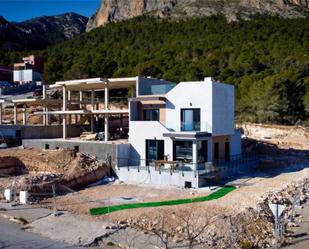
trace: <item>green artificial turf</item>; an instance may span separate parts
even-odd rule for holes
[[[97,215],[102,215],[122,210],[129,209],[139,208],[152,207],[165,206],[176,205],[192,203],[208,201],[218,199],[224,196],[230,192],[236,189],[236,187],[232,186],[226,186],[214,192],[207,196],[187,199],[181,199],[165,201],[152,202],[138,203],[123,204],[111,206],[102,207],[94,208],[90,209],[90,214],[94,216]]]

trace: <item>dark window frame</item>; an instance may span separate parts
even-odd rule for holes
[[[143,120],[146,121],[160,121],[160,109],[158,108],[146,108],[144,109],[143,110]],[[148,111],[157,111],[157,119],[153,119],[151,114],[151,118],[149,119],[146,118],[147,114],[146,116],[146,112],[150,112]]]
[[[180,117],[181,131],[200,131],[201,127],[201,108],[181,108],[180,111]],[[194,127],[196,122],[197,123],[197,127],[195,127],[192,129],[188,129],[184,128],[183,124],[185,123],[184,118],[184,112],[187,111],[193,111],[193,123]],[[196,115],[198,116],[195,116]],[[196,120],[197,119],[199,120]]]
[[[174,140],[173,143],[173,160],[176,161],[182,161],[186,163],[193,163],[193,141],[191,140]],[[191,145],[191,157],[190,159],[186,158],[187,159],[181,160],[177,159],[176,150],[176,145],[177,147],[176,143],[188,143],[188,141]]]

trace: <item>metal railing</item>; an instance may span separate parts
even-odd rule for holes
[[[135,169],[139,170],[144,169],[150,170],[152,168],[159,171],[168,171],[172,173],[185,172],[194,172],[197,174],[208,174],[217,173],[225,171],[229,171],[234,172],[244,166],[250,167],[257,164],[259,161],[259,156],[255,153],[245,153],[237,155],[232,156],[227,160],[218,160],[210,162],[196,163],[186,163],[181,161],[155,160],[138,159],[126,158],[117,158],[113,163],[116,167],[120,168]],[[120,165],[126,165],[124,166],[118,166]]]

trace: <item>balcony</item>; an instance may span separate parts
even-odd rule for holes
[[[195,122],[191,121],[193,122],[181,122],[181,131],[199,131],[201,130],[201,126],[200,122],[196,121]]]
[[[211,125],[206,122],[200,122],[194,121],[196,122],[182,122],[180,123],[180,127],[176,128],[168,128],[169,132],[164,133],[163,135],[164,137],[181,138],[190,138],[192,139],[211,136],[212,132],[212,128]]]

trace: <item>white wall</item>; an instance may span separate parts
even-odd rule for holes
[[[131,147],[131,155],[130,153],[132,159],[141,159],[141,165],[145,165],[146,153],[146,139],[151,139],[164,140],[164,155],[168,155],[170,160],[172,159],[173,147],[172,138],[163,137],[163,134],[169,131],[161,124],[157,121],[130,121],[129,138],[129,142],[132,146]]]
[[[220,83],[213,83],[213,99],[212,97],[213,102],[212,107],[213,105],[212,113],[213,111],[212,118],[213,116],[212,123],[212,133],[214,136],[223,135],[229,135],[234,133],[234,86]]]
[[[213,82],[211,78],[207,78],[203,81],[197,82],[184,82],[180,83],[166,94],[166,122],[164,126],[157,121],[130,121],[129,128],[129,141],[132,145],[131,149],[131,158],[136,158],[145,160],[146,154],[145,149],[146,139],[159,139],[165,141],[165,155],[169,155],[169,159],[173,160],[173,142],[171,138],[163,137],[163,133],[167,133],[171,131],[181,131],[181,108],[200,108],[201,112],[201,131],[206,131],[216,136],[223,135],[234,135],[234,87],[229,85]],[[240,148],[240,143],[235,135],[232,145],[232,154],[239,154]],[[208,146],[208,159],[212,161],[212,140],[210,136]],[[132,101],[132,107],[130,111],[137,111],[137,106]],[[135,114],[131,113],[131,118],[134,118]]]
[[[212,132],[212,83],[210,78],[208,78],[207,81],[195,82],[182,82],[180,83],[170,91],[166,95],[167,101],[166,108],[166,127],[170,128],[176,131],[181,131],[181,108],[201,108],[201,131],[205,131]]]
[[[119,180],[130,183],[141,184],[147,184],[165,186],[170,186],[185,187],[185,181],[191,182],[193,188],[197,188],[201,187],[203,182],[198,175],[196,177],[196,173],[192,171],[176,172],[171,174],[169,170],[160,172],[153,167],[149,167],[149,171],[145,168],[140,168],[139,172],[138,169],[133,167],[128,168],[126,167],[120,167],[116,169],[116,173],[119,179]]]
[[[41,75],[37,72],[36,72],[31,69],[26,69],[28,70],[14,70],[13,75],[13,81],[16,82],[30,82],[37,81],[41,80]]]

